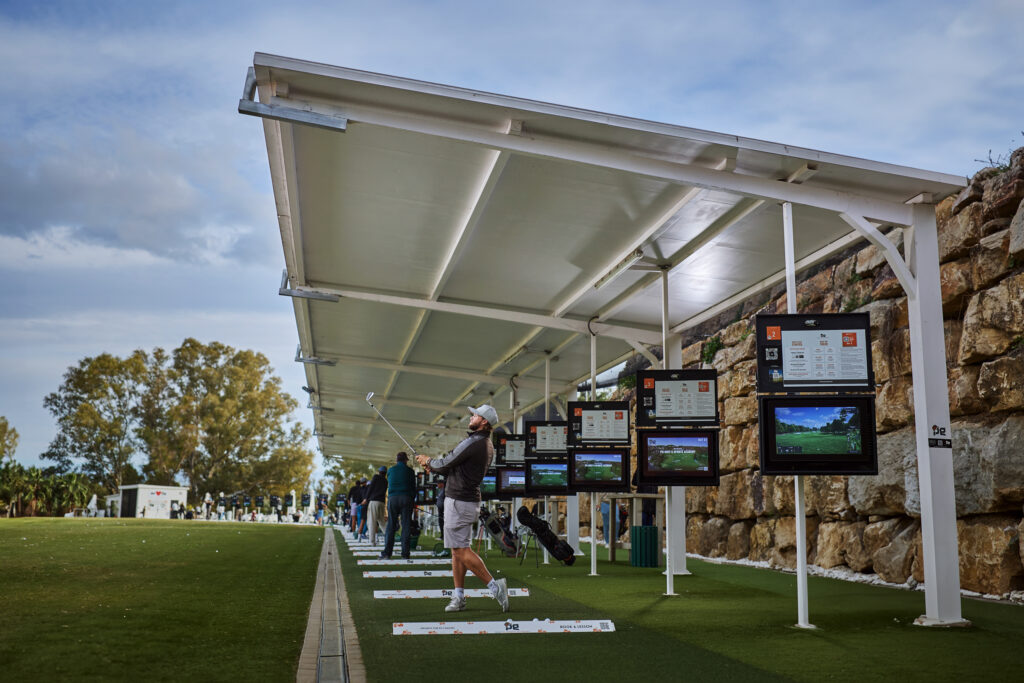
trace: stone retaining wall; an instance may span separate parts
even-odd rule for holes
[[[1009,168],[982,170],[959,196],[949,198],[937,207],[953,449],[962,588],[988,594],[1003,594],[1024,588],[1024,555],[1020,543],[1024,495],[1024,147],[1013,154]],[[920,507],[913,425],[914,419],[906,296],[876,246],[869,246],[841,256],[802,275],[797,289],[799,312],[869,311],[871,317],[874,367],[877,383],[878,476],[825,476],[805,478],[809,560],[825,569],[844,565],[859,572],[873,572],[889,582],[922,581]],[[786,294],[778,287],[770,296],[748,301],[694,332],[682,351],[686,367],[700,367],[706,337],[718,337],[723,345],[710,362],[719,372],[722,477],[720,487],[687,489],[687,550],[707,556],[764,560],[780,567],[796,567],[793,477],[760,475],[759,466],[753,315],[759,312],[786,312]],[[897,228],[889,237],[901,245],[903,233]]]

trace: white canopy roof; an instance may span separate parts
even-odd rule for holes
[[[864,238],[850,226],[866,219],[871,226],[910,225],[911,201],[934,203],[965,185],[959,177],[772,143],[257,53],[239,110],[263,117],[287,272],[281,292],[291,294],[323,454],[383,463],[403,447],[365,401],[366,392],[376,392],[374,402],[416,448],[442,448],[455,443],[467,403],[493,402],[503,420],[511,420],[508,391],[515,382],[522,411],[543,401],[545,360],[550,357],[551,391],[562,396],[590,373],[589,323],[597,338],[598,368],[610,367],[646,346],[662,344],[659,273],[620,267],[635,262],[668,266],[671,332],[678,333],[783,280],[782,201],[793,204],[798,268],[812,265]]]

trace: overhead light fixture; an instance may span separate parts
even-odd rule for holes
[[[294,360],[301,363],[314,365],[331,366],[335,366],[338,361],[323,359],[316,357],[303,357],[302,355],[301,344],[297,345],[296,354]]]
[[[594,284],[594,288],[599,290],[627,271],[638,262],[645,258],[642,249],[637,248],[617,264]]]
[[[288,275],[287,270],[283,270],[282,281],[279,290],[279,295],[300,298],[333,302],[339,302],[341,297],[338,295],[324,292],[290,289],[288,281]]]

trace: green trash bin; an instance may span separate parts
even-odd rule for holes
[[[630,554],[630,565],[637,567],[658,567],[657,546],[657,526],[632,526],[630,532],[631,547]]]

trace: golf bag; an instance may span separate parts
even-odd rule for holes
[[[503,525],[501,520],[498,515],[492,513],[483,505],[480,511],[479,518],[482,525],[489,535],[497,544],[504,554],[509,557],[515,557],[517,554],[517,537],[508,529],[508,525]]]
[[[571,567],[575,560],[574,550],[569,544],[557,537],[552,531],[549,524],[544,520],[531,513],[526,507],[522,505],[517,512],[517,518],[519,522],[530,529],[544,548],[556,559]]]

